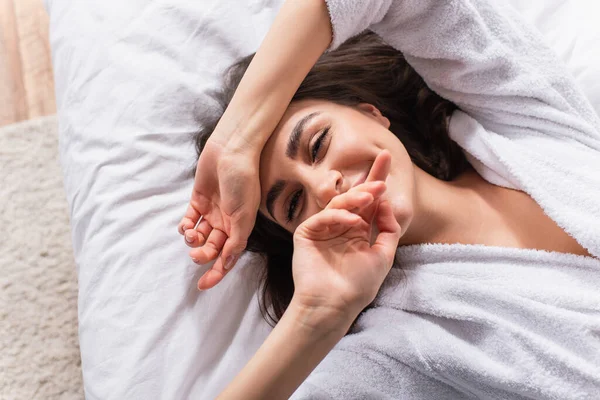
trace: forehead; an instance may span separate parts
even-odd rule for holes
[[[290,104],[265,145],[261,156],[261,160],[270,161],[272,157],[276,157],[285,156],[285,148],[291,133],[300,121],[311,114],[315,114],[315,118],[310,118],[304,125],[304,129],[308,129],[314,124],[326,116],[330,116],[338,111],[339,106],[334,103],[322,100],[314,100],[304,100],[296,101]],[[264,169],[262,165],[260,169]]]
[[[304,127],[307,128],[313,123],[321,117],[334,115],[340,111],[342,106],[329,101],[309,99],[305,100],[295,101],[289,105],[281,119],[267,142],[264,148],[276,146],[286,145],[290,134],[299,121],[310,114],[317,113],[321,114],[316,118],[311,118],[311,121]]]
[[[309,114],[315,112],[328,113],[335,112],[340,106],[334,103],[328,101],[322,100],[308,99],[310,100],[305,100],[295,101],[289,105],[277,126],[272,137],[277,133],[284,132],[288,134],[290,133],[294,126],[300,119]]]

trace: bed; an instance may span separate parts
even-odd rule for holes
[[[256,275],[261,265],[257,258],[247,253],[229,275],[215,288],[201,293],[196,290],[196,281],[210,266],[197,267],[188,257],[188,248],[175,228],[186,208],[194,176],[189,174],[195,163],[195,152],[192,139],[200,117],[217,109],[210,93],[219,87],[221,72],[237,58],[255,52],[284,0],[207,0],[200,2],[177,0],[147,0],[88,2],[69,0],[45,0],[50,16],[50,37],[55,78],[60,135],[59,148],[70,215],[73,245],[79,280],[78,316],[83,375],[86,399],[158,398],[163,399],[213,399],[252,356],[271,329],[258,312]],[[552,48],[559,54],[600,115],[600,53],[594,50],[600,40],[600,33],[595,26],[600,4],[590,0],[537,0],[526,2],[511,1],[540,31]]]

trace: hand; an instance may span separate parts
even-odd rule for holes
[[[254,225],[260,201],[260,184],[258,176],[259,155],[249,149],[244,152],[239,150],[233,151],[223,145],[209,139],[206,144],[198,161],[193,191],[187,212],[178,225],[179,233],[185,236],[188,245],[195,248],[188,253],[196,263],[205,264],[221,255],[210,269],[200,279],[197,286],[201,289],[208,289],[219,283],[228,272],[246,246],[248,238]],[[194,230],[201,216],[202,220]]]
[[[353,318],[366,306],[373,301],[392,265],[401,233],[401,229],[394,216],[390,202],[383,196],[387,186],[383,181],[389,172],[391,157],[385,150],[375,160],[367,181],[332,199],[325,209],[309,218],[298,227],[294,234],[293,278],[295,287],[293,301],[307,308],[319,308],[333,315],[345,314]],[[371,246],[372,223],[374,222],[379,232]],[[380,181],[372,181],[374,176],[383,177]]]

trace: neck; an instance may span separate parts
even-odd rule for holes
[[[415,166],[415,200],[413,218],[407,230],[400,240],[399,245],[431,243],[475,243],[482,230],[485,217],[489,210],[490,201],[498,188],[481,178],[476,171],[469,169],[454,180],[449,182],[440,180],[432,176]]]

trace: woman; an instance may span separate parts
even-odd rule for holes
[[[284,249],[294,231],[293,284],[286,287],[289,297],[274,298],[289,309],[254,358],[223,394],[233,396],[252,387],[255,395],[288,396],[342,337],[357,314],[373,301],[392,264],[391,243],[402,245],[434,243],[485,245],[488,257],[492,247],[534,249],[598,257],[598,242],[581,233],[582,221],[565,221],[564,200],[550,181],[543,187],[524,172],[519,159],[503,158],[498,162],[509,171],[493,170],[481,163],[497,157],[492,147],[472,145],[479,135],[493,145],[517,152],[528,137],[546,135],[537,142],[551,149],[549,138],[568,136],[585,162],[591,160],[591,152],[599,149],[598,121],[578,92],[570,90],[570,82],[551,70],[539,80],[532,72],[533,62],[549,62],[548,54],[525,28],[508,26],[508,11],[482,2],[379,2],[371,10],[358,10],[359,24],[344,15],[344,6],[362,7],[357,3],[329,1],[334,37],[332,47],[338,47],[342,37],[374,24],[382,37],[406,54],[429,85],[470,113],[454,112],[448,133],[465,147],[478,174],[469,168],[446,135],[446,118],[453,110],[452,104],[436,97],[413,77],[416,87],[407,86],[405,104],[382,101],[386,94],[376,93],[367,102],[370,85],[348,85],[351,91],[344,96],[332,90],[294,100],[268,140],[260,157],[261,200],[255,233],[279,238],[277,249]],[[413,369],[391,378],[389,391],[378,395],[446,398],[493,396],[516,398],[533,395],[565,397],[559,389],[490,371],[480,376],[468,370],[469,365],[456,364],[455,380],[439,371],[419,371],[425,376],[408,378],[420,366],[404,359]],[[201,223],[198,228],[216,252],[224,244],[224,234],[215,233],[217,224]],[[577,383],[588,382],[581,393],[570,392],[575,397],[598,385],[592,369],[576,371]],[[428,128],[405,117],[416,110],[424,119],[435,118]],[[331,245],[342,237],[344,249],[364,256],[359,262]],[[314,396],[316,375],[296,395]],[[379,231],[374,247],[368,246],[373,220]],[[509,324],[499,325],[484,337],[498,337]],[[271,261],[290,257],[289,251],[272,252]],[[286,336],[304,329],[308,333],[291,343]],[[270,264],[268,273],[286,270],[288,283],[290,269]],[[593,205],[595,199],[582,194],[577,200]],[[423,102],[423,94],[438,104],[428,107]],[[315,9],[314,22],[326,18]],[[595,259],[584,257],[577,263],[595,263]],[[512,139],[508,143],[496,138],[498,133]],[[548,217],[532,197],[545,204]],[[284,282],[286,275],[280,275],[270,282]],[[394,107],[407,108],[393,117]],[[343,385],[329,393],[343,394]],[[453,251],[473,252],[455,245]],[[328,100],[327,94],[335,93],[341,97]],[[307,355],[305,350],[312,346],[317,350]],[[352,392],[359,398],[368,391]],[[269,375],[265,365],[278,372]],[[352,246],[358,237],[360,250]],[[529,190],[531,196],[513,189]],[[323,240],[331,246],[316,246]],[[534,371],[540,363],[523,371]],[[538,87],[525,88],[526,82]],[[568,368],[570,363],[556,364]]]
[[[289,188],[276,197],[269,195],[274,182],[285,179],[278,172],[290,169],[306,157],[298,157],[290,163],[283,146],[287,144],[290,134],[298,121],[302,121],[305,134],[299,137],[302,149],[308,150],[306,135],[311,135],[311,154],[304,155],[317,163],[324,155],[348,161],[353,171],[344,171],[345,186],[367,172],[381,147],[362,154],[367,142],[377,139],[363,133],[374,129],[368,126],[361,130],[356,124],[363,120],[360,113],[347,113],[352,110],[361,111],[364,116],[373,115],[374,120],[366,119],[367,123],[374,123],[382,134],[386,149],[392,150],[395,172],[393,186],[406,198],[413,189],[411,182],[405,182],[411,175],[413,159],[420,177],[434,176],[442,180],[453,180],[467,168],[468,163],[458,145],[449,138],[447,132],[447,118],[457,107],[430,91],[417,73],[406,63],[401,53],[385,43],[375,33],[367,32],[348,41],[338,49],[321,57],[295,94],[284,118],[290,125],[278,129],[271,137],[262,153],[261,171],[262,203],[253,231],[248,240],[247,250],[263,253],[268,261],[263,292],[265,302],[260,305],[264,315],[272,305],[276,316],[268,315],[272,322],[279,320],[292,297],[293,289],[291,266],[293,249],[292,234],[297,226],[319,207],[314,201],[303,207],[299,200],[309,201],[311,196],[293,191],[299,198],[290,199]],[[224,110],[227,106],[254,56],[250,54],[229,69],[223,91],[217,97]],[[302,180],[309,182],[326,184],[313,189],[327,198],[316,200],[326,205],[333,194],[330,179],[316,175],[320,170],[311,170]],[[199,156],[221,116],[215,115],[213,121],[204,121],[202,130],[196,138]],[[324,110],[329,110],[331,117],[346,127],[323,126]],[[283,202],[275,201],[288,196],[287,208],[295,207],[294,215],[281,214]],[[397,212],[406,214],[407,200],[398,199],[395,208]],[[328,146],[333,135],[341,135],[333,149]],[[401,225],[407,227],[407,216],[396,215]],[[289,168],[278,168],[287,163]],[[345,133],[337,133],[341,128]]]

